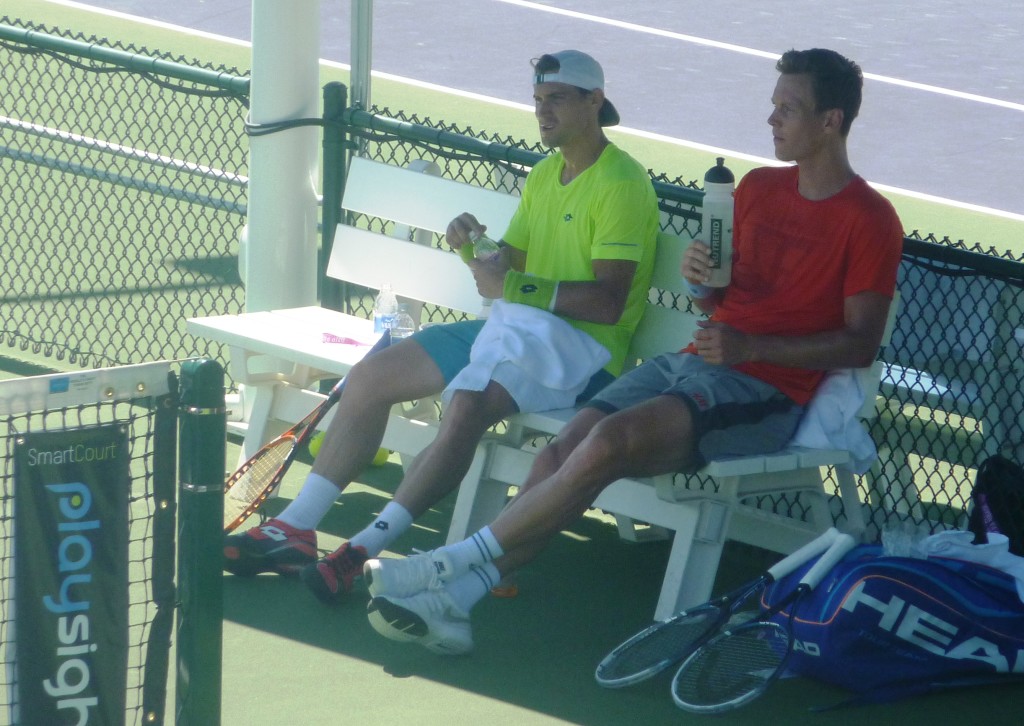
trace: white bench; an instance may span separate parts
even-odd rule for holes
[[[474,209],[478,219],[493,229],[505,229],[519,201],[510,195],[443,179],[435,163],[417,162],[418,172],[354,157],[349,170],[343,204],[345,210],[392,221],[391,236],[344,224],[338,226],[327,273],[335,279],[374,289],[389,281],[397,295],[413,304],[428,303],[475,316],[483,308],[473,280],[456,254],[429,246],[433,232],[443,232],[451,219],[467,209]],[[321,379],[343,376],[362,356],[366,349],[324,341],[324,334],[372,340],[372,324],[365,318],[314,306],[306,307],[188,319],[186,329],[194,335],[227,345],[231,375],[242,386],[240,422],[233,427],[244,432],[240,462],[253,454],[280,429],[302,417],[323,396],[308,389]],[[407,415],[392,416],[383,446],[413,456],[432,439],[433,430],[421,425],[409,427]],[[320,425],[324,429],[332,419],[330,413]],[[416,407],[417,414],[432,407]]]
[[[614,515],[621,537],[633,541],[665,537],[668,530],[674,534],[654,619],[666,619],[682,609],[710,599],[724,543],[730,539],[784,554],[793,551],[833,524],[839,512],[833,512],[825,486],[826,467],[837,467],[850,461],[850,452],[838,449],[815,449],[792,446],[776,453],[711,461],[694,476],[679,474],[616,481],[600,494],[593,506]],[[495,517],[506,501],[510,485],[520,486],[525,480],[537,450],[575,414],[575,408],[511,416],[507,434],[493,442],[484,478],[464,481],[458,495],[447,542],[462,540]],[[633,340],[629,360],[640,360],[668,350],[678,350],[690,342],[699,315],[651,304]],[[686,292],[679,273],[681,257],[687,242],[673,235],[660,235],[653,286],[685,296]],[[867,527],[855,477],[849,470],[834,469],[846,519],[843,528],[858,536]],[[857,373],[868,396],[857,415],[863,420],[873,417],[883,364],[877,363]],[[757,506],[759,497],[781,494],[800,495],[800,507],[808,507],[808,520]],[[890,309],[883,345],[889,341],[898,301]]]
[[[618,481],[601,494],[596,505],[616,516],[622,535],[637,540],[650,533],[676,532],[655,618],[666,618],[681,607],[706,599],[712,588],[722,545],[729,537],[782,553],[791,551],[834,523],[823,487],[821,467],[843,464],[850,456],[844,451],[790,449],[776,454],[712,462],[699,473],[712,478],[713,488],[687,489],[685,476]],[[402,297],[473,315],[480,311],[481,301],[471,276],[457,254],[426,244],[462,211],[471,211],[493,231],[503,232],[519,200],[513,196],[440,178],[435,166],[421,163],[417,172],[357,158],[350,165],[342,207],[394,223],[393,236],[339,224],[327,271],[332,278],[375,289],[385,281]],[[361,350],[323,341],[323,333],[355,337],[370,336],[369,320],[317,307],[303,308],[189,319],[186,327],[192,334],[228,345],[233,378],[244,386],[243,458],[252,454],[280,428],[303,417],[323,396],[310,388],[320,379],[343,376],[360,357]],[[506,433],[482,441],[458,494],[448,541],[460,539],[492,519],[507,499],[509,485],[521,485],[537,449],[532,443],[537,435],[555,435],[573,411],[517,415],[509,419]],[[699,316],[651,303],[631,344],[631,361],[683,346],[690,340]],[[397,407],[392,413],[382,445],[409,458],[430,443],[437,428],[431,401],[426,414]],[[664,233],[659,240],[654,286],[680,294],[679,260],[687,241]],[[813,512],[809,522],[773,514],[741,502],[747,496],[781,492],[801,493]],[[841,478],[842,493],[853,530],[864,526],[853,476]]]

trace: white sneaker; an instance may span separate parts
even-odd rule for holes
[[[368,605],[368,618],[371,625],[381,636],[400,642],[417,643],[436,653],[444,655],[459,655],[469,653],[473,648],[472,632],[469,616],[455,605],[447,591],[440,589],[423,591],[409,597],[386,596],[373,598]]]
[[[408,597],[422,591],[438,589],[453,579],[452,563],[448,556],[435,550],[429,552],[417,554],[404,558],[369,559],[363,566],[363,576],[371,597],[387,596],[394,597]]]

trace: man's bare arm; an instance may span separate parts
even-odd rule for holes
[[[891,301],[887,296],[868,291],[845,298],[844,307],[845,326],[837,330],[802,336],[783,336],[744,334],[729,326],[708,321],[700,323],[701,329],[694,335],[698,353],[710,363],[729,365],[744,362],[761,361],[783,366],[822,370],[868,366],[874,361],[883,336]]]

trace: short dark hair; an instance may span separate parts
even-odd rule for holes
[[[860,66],[833,50],[815,48],[801,51],[790,50],[783,54],[776,65],[776,69],[782,74],[805,74],[810,75],[817,112],[837,108],[843,111],[841,134],[845,137],[859,112],[862,98],[863,76]]]

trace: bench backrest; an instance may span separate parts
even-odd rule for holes
[[[632,340],[628,359],[631,364],[661,353],[679,350],[691,341],[700,316],[681,310],[671,308],[649,302]],[[656,257],[651,287],[682,296],[681,304],[685,304],[686,289],[680,274],[681,258],[690,241],[670,233],[661,232],[658,237]]]
[[[468,210],[499,236],[506,228],[520,200],[512,195],[442,178],[439,169],[431,163],[415,162],[418,171],[356,157],[351,160],[342,207],[347,210],[391,221],[402,226],[398,238],[342,224],[338,226],[327,273],[334,278],[373,288],[389,281],[398,295],[472,314],[480,312],[480,297],[459,256],[431,246],[409,243],[409,229],[443,233],[453,218]],[[634,338],[629,359],[642,359],[667,350],[677,350],[691,340],[697,316],[650,303]],[[670,233],[660,233],[652,286],[673,293],[686,295],[679,273],[680,260],[688,241]],[[389,267],[381,262],[390,258],[401,262]]]
[[[415,230],[443,233],[453,218],[468,210],[498,236],[505,231],[519,201],[516,196],[443,178],[437,166],[427,162],[415,162],[420,171],[354,157],[349,167],[343,204],[346,210],[388,220]],[[450,251],[408,241],[409,230],[403,230],[400,238],[341,224],[337,230],[327,273],[332,277],[372,288],[389,281],[398,295],[475,315],[481,310],[481,298],[460,257]],[[630,364],[663,352],[679,350],[691,342],[700,315],[652,303],[648,305],[632,341],[628,360]],[[651,287],[685,297],[686,289],[680,274],[681,257],[690,241],[675,234],[660,232]],[[876,365],[872,371],[863,370],[865,390],[876,391],[882,370]],[[891,307],[883,345],[889,343],[899,299]],[[867,417],[874,412],[874,397],[870,395],[863,412]]]
[[[376,162],[360,157],[354,157],[350,163],[342,205],[344,209],[394,221],[412,227],[444,234],[449,222],[461,213],[469,211],[495,235],[500,235],[505,231],[518,205],[518,198],[509,194],[443,178],[437,165],[420,161],[417,165],[422,171]]]
[[[453,218],[466,211],[472,211],[488,228],[505,230],[518,204],[518,199],[510,195],[445,179],[434,175],[354,157],[350,164],[342,206],[346,210],[384,219],[414,229],[442,233]],[[327,272],[331,277],[372,288],[389,281],[398,295],[476,315],[481,310],[481,298],[459,255],[427,245],[415,244],[404,238],[398,238],[341,224],[337,228]]]

